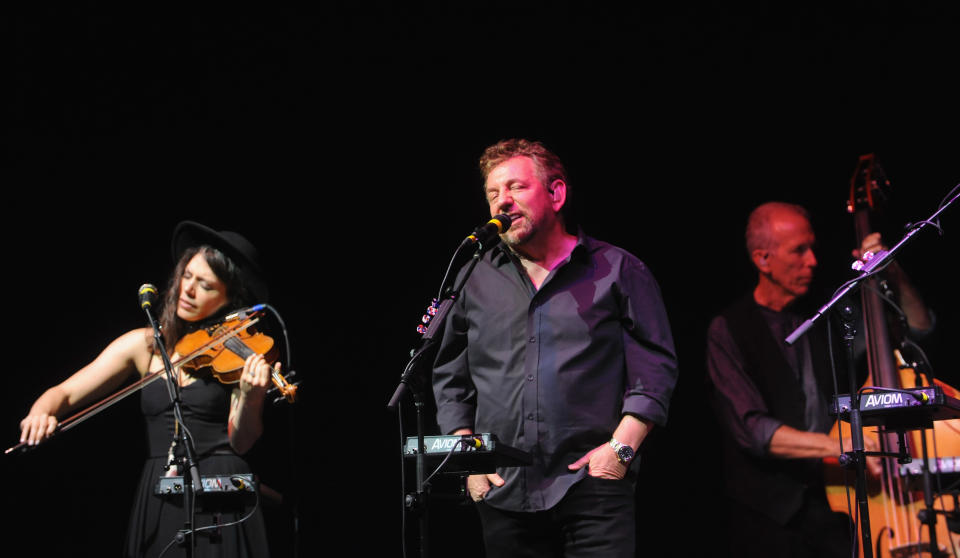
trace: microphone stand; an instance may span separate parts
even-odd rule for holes
[[[860,394],[857,387],[855,368],[855,353],[854,346],[856,330],[855,325],[855,316],[852,308],[848,305],[844,305],[839,311],[844,332],[843,341],[848,373],[849,393],[851,394],[850,417],[852,451],[840,456],[839,460],[842,465],[855,468],[856,472],[855,489],[855,496],[859,510],[863,554],[864,558],[873,558],[872,532],[870,527],[869,508],[866,486],[866,455],[864,443],[862,418],[860,410]]]
[[[428,528],[427,484],[425,486],[425,453],[423,415],[423,380],[420,376],[420,362],[425,355],[430,355],[440,341],[447,316],[458,298],[462,289],[486,248],[495,245],[498,238],[494,237],[493,241],[486,245],[476,241],[477,248],[459,282],[445,295],[422,338],[421,347],[413,352],[401,378],[400,382],[388,404],[388,409],[395,410],[404,396],[409,392],[414,400],[416,412],[417,444],[418,450],[416,454],[416,491],[405,496],[405,509],[418,512],[420,557],[425,558],[429,557]],[[471,245],[465,240],[456,251],[452,259],[455,261],[465,246]],[[443,295],[446,284],[439,291]]]
[[[850,401],[849,420],[851,427],[852,451],[840,457],[841,464],[854,466],[856,470],[856,497],[859,507],[864,558],[873,558],[866,488],[866,452],[864,451],[863,426],[859,400],[859,393],[856,385],[853,344],[855,333],[850,308],[842,308],[841,315],[844,326],[844,341],[846,349],[850,389]],[[891,263],[895,254],[920,230],[931,223],[955,201],[960,197],[959,193],[941,205],[933,215],[910,229],[894,247],[887,251],[878,251],[861,266],[855,268],[862,273],[856,278],[845,283],[827,303],[818,310],[814,316],[808,319],[791,333],[785,340],[788,345],[792,345],[814,325],[814,323],[864,280],[874,275]],[[841,410],[835,409],[839,418]]]
[[[184,484],[183,497],[185,516],[184,529],[178,532],[176,536],[178,543],[185,546],[187,557],[193,556],[196,543],[196,537],[194,533],[194,504],[193,500],[194,492],[203,493],[202,486],[192,439],[186,435],[187,430],[182,415],[180,392],[180,387],[173,374],[173,366],[166,351],[161,334],[159,325],[153,316],[150,302],[143,302],[142,306],[147,316],[154,333],[154,343],[160,355],[166,373],[168,393],[173,404],[175,421],[180,425],[178,443],[184,448],[186,465],[190,475],[183,475]]]

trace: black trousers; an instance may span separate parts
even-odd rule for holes
[[[635,484],[632,480],[607,480],[588,476],[572,487],[560,502],[550,510],[528,513],[499,510],[482,502],[477,504],[482,526],[486,556],[490,558],[553,557],[575,558],[588,557],[633,558],[636,552]]]

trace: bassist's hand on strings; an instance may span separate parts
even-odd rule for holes
[[[864,238],[859,249],[853,249],[851,253],[854,258],[862,260],[870,254],[874,254],[887,249],[887,247],[883,244],[881,234],[878,232],[874,232],[864,237]]]
[[[893,261],[885,268],[884,275],[889,281],[897,294],[897,302],[904,314],[908,325],[916,333],[922,334],[930,331],[933,327],[933,321],[932,316],[919,293],[904,270],[897,262]],[[862,260],[869,255],[888,249],[879,232],[874,232],[865,236],[859,249],[854,249],[851,253],[854,258]]]

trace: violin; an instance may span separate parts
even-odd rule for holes
[[[261,333],[247,332],[258,320],[261,312],[258,308],[252,314],[236,313],[227,316],[224,321],[196,331],[183,337],[175,346],[179,358],[171,363],[174,367],[194,371],[203,367],[209,367],[216,378],[223,383],[228,384],[239,382],[245,359],[252,354],[275,353],[273,339]],[[149,373],[139,380],[81,411],[59,422],[56,432],[61,433],[71,429],[157,380],[165,376],[165,368],[160,369]],[[285,399],[291,403],[295,401],[297,386],[288,382],[275,367],[271,366],[271,380]],[[5,454],[30,448],[24,441],[6,450]],[[276,361],[268,356],[268,361]]]
[[[174,346],[178,355],[195,355],[187,362],[179,366],[184,370],[195,375],[200,369],[209,369],[210,373],[221,383],[230,384],[239,382],[246,359],[250,356],[256,354],[264,355],[268,363],[275,363],[278,351],[272,338],[249,327],[254,321],[241,328],[240,325],[252,319],[236,313],[230,315],[223,321],[208,327],[199,329],[182,337]],[[289,383],[276,367],[271,366],[271,380],[278,391],[289,402],[295,402],[297,386]]]

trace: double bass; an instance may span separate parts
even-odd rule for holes
[[[960,453],[960,419],[931,421],[932,427],[902,432],[908,454],[913,458],[913,466],[907,466],[893,457],[881,457],[882,475],[868,482],[868,510],[873,556],[895,558],[960,556],[960,535],[949,528],[948,521],[958,507],[956,494],[949,497],[942,493],[933,498],[933,487],[923,482],[931,477],[937,491],[946,488],[933,473],[925,478],[917,474],[918,466],[924,466],[923,456],[927,455],[931,472],[944,469],[933,464],[954,463]],[[860,291],[863,316],[862,333],[866,342],[867,379],[864,385],[898,389],[930,386],[931,382],[916,363],[908,363],[902,356],[900,343],[893,332],[905,325],[903,320],[892,319],[888,285],[882,277],[874,276],[863,281]],[[857,246],[872,232],[871,218],[880,208],[880,203],[888,194],[889,182],[873,154],[861,156],[851,181],[848,211],[854,215]],[[832,510],[846,513],[852,509],[856,520],[856,506],[850,501],[853,489],[843,483],[827,485],[827,494]],[[893,454],[901,450],[897,432],[880,428],[875,431],[864,428],[864,436],[875,437],[883,454]],[[956,389],[937,380],[933,380],[948,397],[960,397]],[[864,556],[861,527],[857,520],[857,540],[860,557]],[[837,436],[836,428],[845,429],[844,438],[850,437],[849,425],[838,421],[831,435]]]

